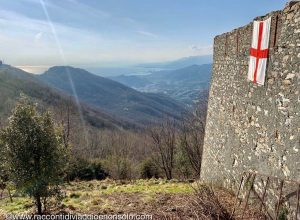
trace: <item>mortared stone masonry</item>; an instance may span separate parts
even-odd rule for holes
[[[220,183],[227,187],[232,187],[236,189],[240,181],[241,175],[244,171],[253,171],[268,175],[300,181],[300,2],[289,2],[282,11],[272,12],[264,16],[255,18],[255,20],[263,20],[272,15],[272,20],[270,40],[270,47],[266,77],[266,82],[264,86],[260,86],[247,80],[247,75],[252,33],[252,23],[215,37],[214,42],[214,55],[212,79],[210,90],[209,101],[201,177],[204,181]]]

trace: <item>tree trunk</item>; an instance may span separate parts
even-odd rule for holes
[[[36,203],[38,214],[38,215],[42,215],[42,205],[40,196],[36,196]]]
[[[8,189],[9,199],[10,197],[10,202],[14,202],[13,201],[11,193],[9,186],[7,189]]]
[[[167,169],[166,175],[168,180],[171,180],[172,178],[172,170],[171,169]]]
[[[47,197],[44,197],[43,200],[43,204],[42,202],[44,209],[44,213],[48,212],[47,211]]]

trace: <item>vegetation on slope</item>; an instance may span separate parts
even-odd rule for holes
[[[117,117],[113,117],[97,108],[89,106],[82,102],[77,103],[74,99],[50,87],[43,82],[32,75],[19,69],[6,65],[2,65],[0,68],[0,114],[1,123],[5,123],[6,119],[9,115],[21,93],[26,95],[36,102],[40,103],[40,107],[44,109],[49,109],[54,112],[57,120],[61,121],[67,117],[67,113],[69,113],[74,125],[73,127],[79,127],[83,126],[83,123],[89,127],[104,128],[131,128],[136,127],[134,123],[129,122]],[[84,121],[82,123],[81,116]]]

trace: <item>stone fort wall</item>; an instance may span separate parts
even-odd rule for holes
[[[252,171],[300,181],[300,2],[291,2],[281,11],[272,12],[264,16],[255,18],[255,20],[263,20],[272,15],[272,22],[270,40],[270,49],[266,77],[266,82],[264,86],[259,86],[247,80],[247,75],[252,33],[252,22],[245,26],[215,37],[214,42],[214,56],[213,71],[210,92],[201,176],[203,180],[221,183],[226,186],[238,186],[243,171]]]

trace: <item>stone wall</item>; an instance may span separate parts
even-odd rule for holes
[[[206,181],[219,182],[226,186],[237,186],[243,171],[255,171],[263,174],[277,176],[300,181],[300,75],[300,2],[291,2],[281,11],[273,12],[264,16],[255,18],[255,20],[262,20],[272,15],[272,21],[270,41],[270,51],[266,77],[266,82],[264,86],[259,86],[247,80],[247,75],[252,32],[252,23],[224,34],[214,37],[214,59],[212,80],[211,84],[209,102],[201,177]]]

